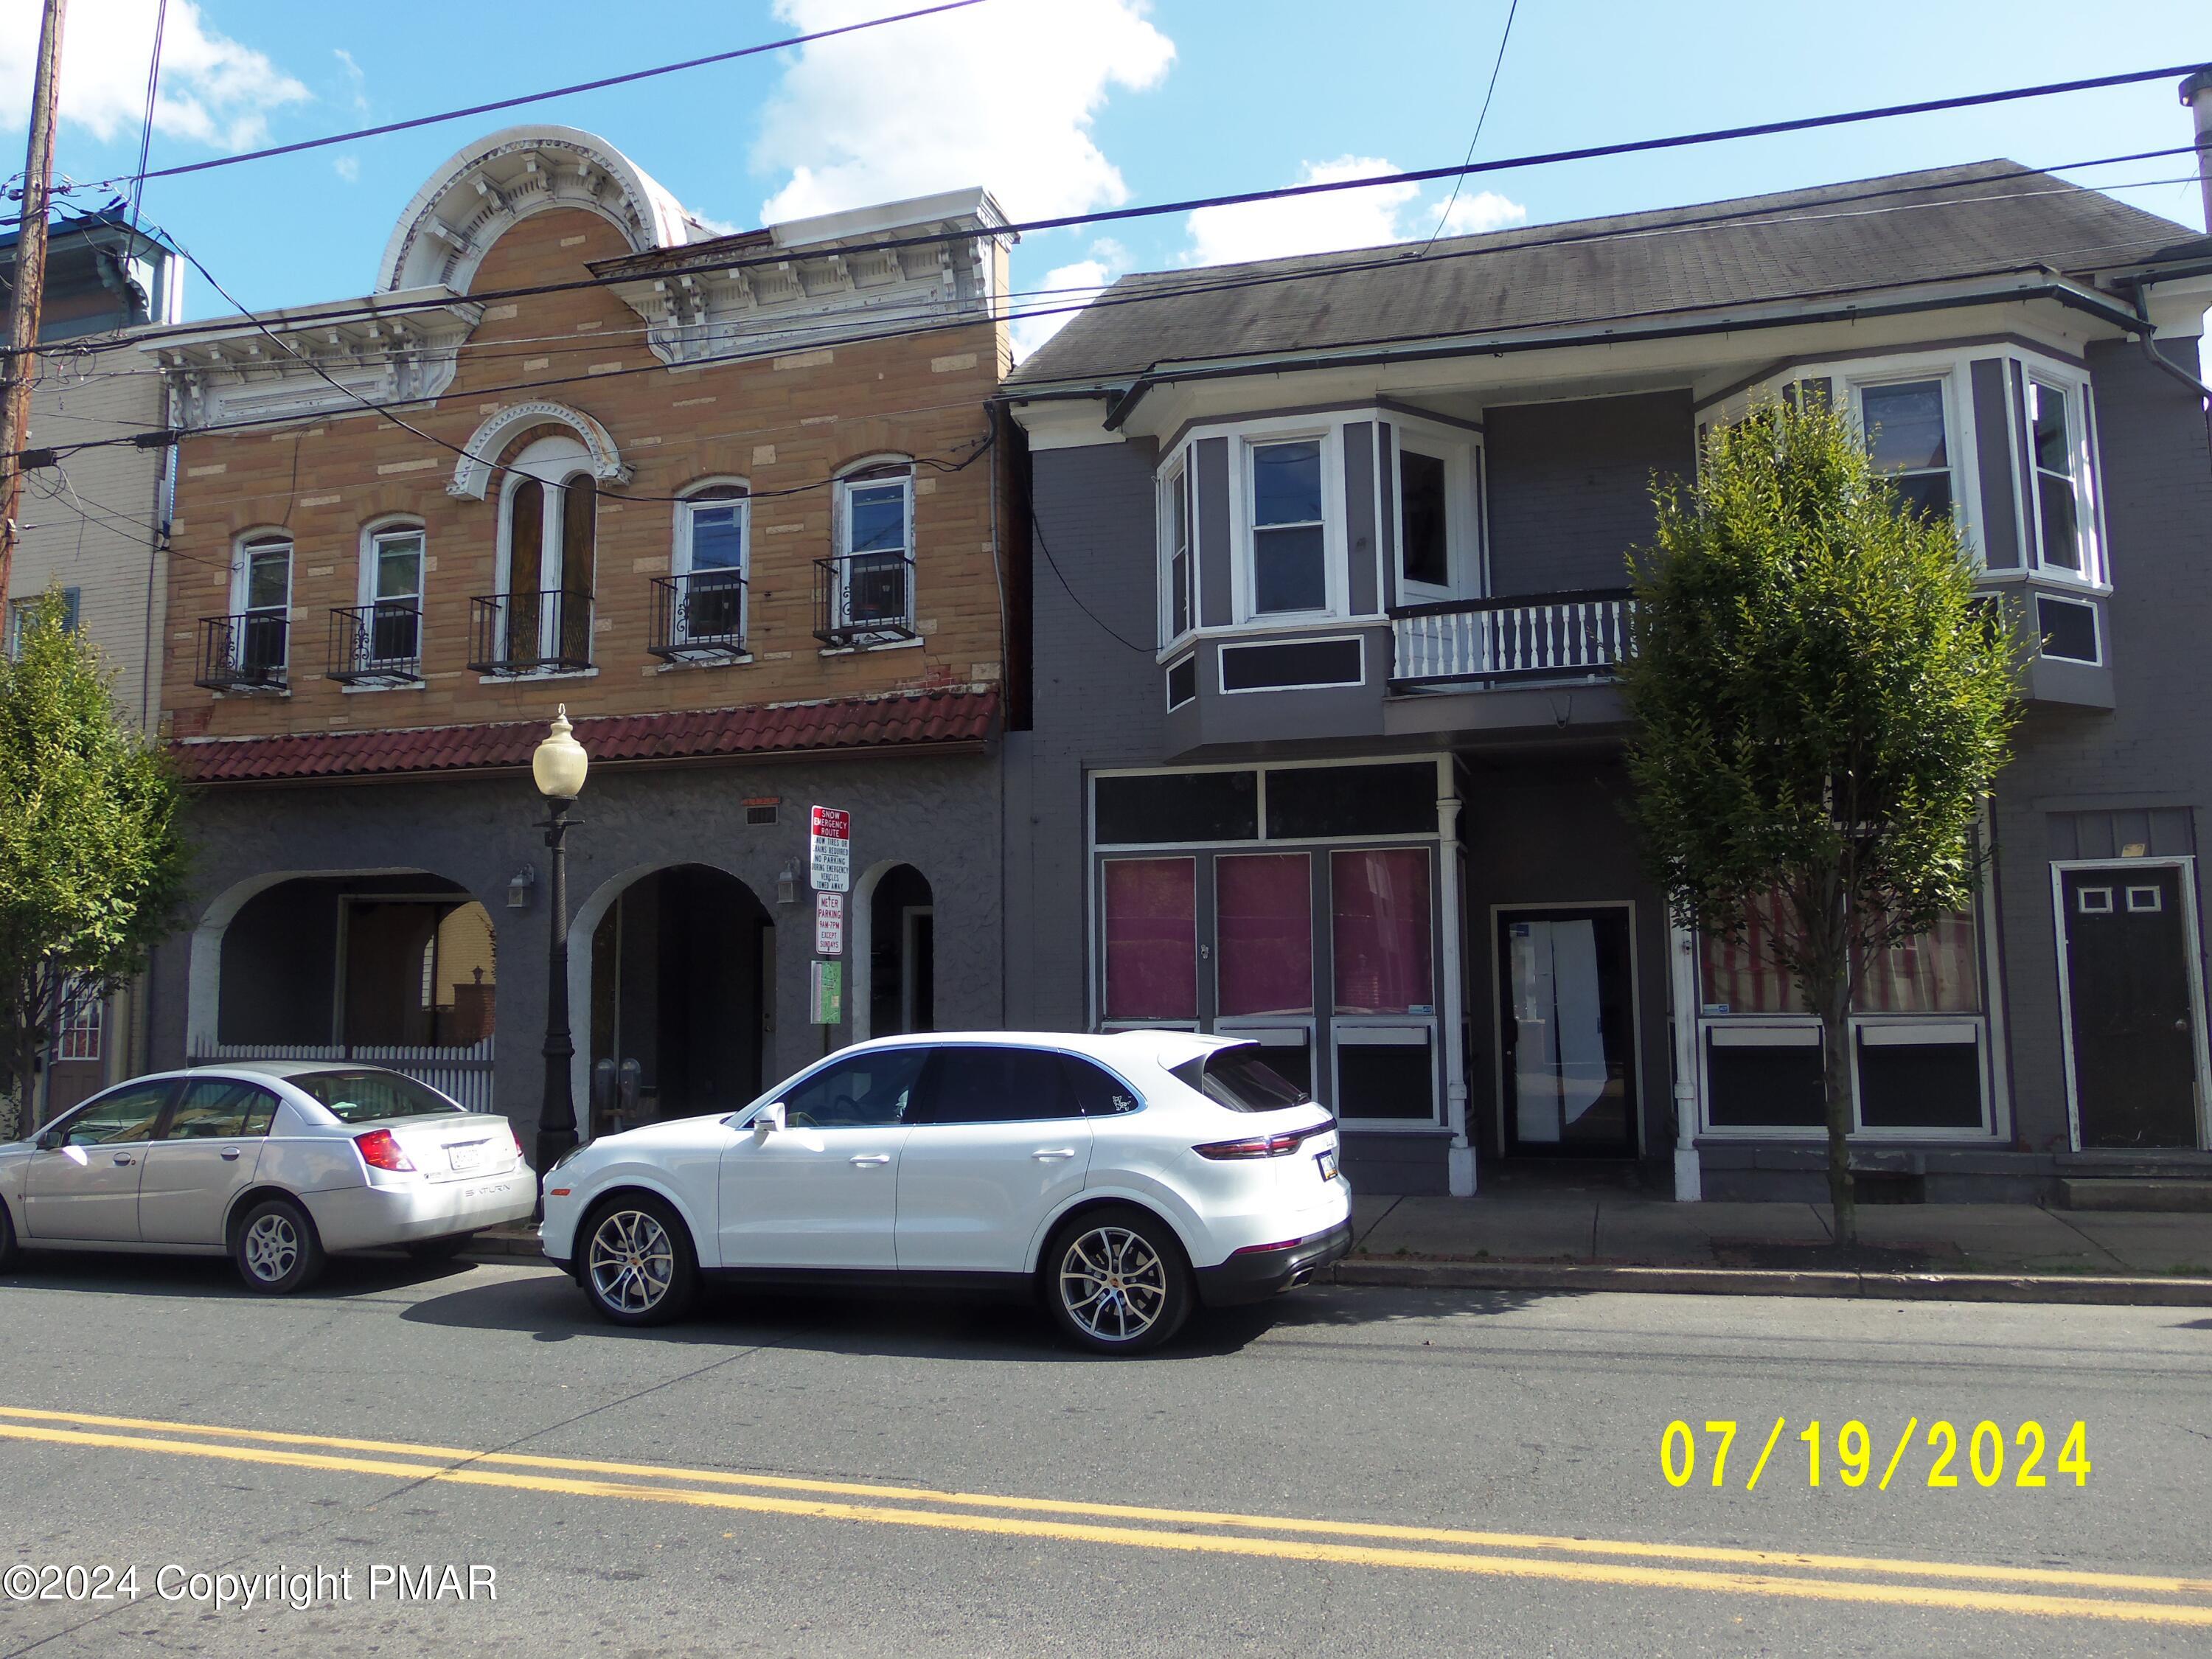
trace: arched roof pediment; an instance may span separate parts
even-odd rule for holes
[[[530,428],[556,424],[574,433],[591,456],[592,476],[602,483],[627,483],[633,471],[623,460],[609,432],[591,416],[550,400],[511,404],[486,417],[463,447],[447,492],[455,498],[484,500],[498,456],[509,441]]]
[[[401,214],[380,264],[376,291],[441,285],[465,293],[485,253],[505,229],[537,212],[559,208],[588,211],[615,227],[635,253],[681,246],[694,239],[695,222],[672,194],[607,142],[583,130],[552,125],[513,126],[472,142],[437,168]]]

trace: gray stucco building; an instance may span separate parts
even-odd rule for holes
[[[1825,397],[1850,412],[1901,489],[1958,522],[1990,592],[2014,595],[2030,635],[2022,724],[1984,829],[1995,858],[1977,903],[1877,965],[1858,1003],[1856,1158],[1866,1187],[1905,1200],[2055,1195],[2068,1176],[2211,1173],[2199,837],[2212,797],[2212,691],[2199,647],[2212,615],[2212,459],[2195,346],[2212,287],[2212,240],[2067,182],[2000,161],[1727,203],[1387,249],[1123,278],[1012,375],[1004,393],[1030,438],[1036,545],[1034,728],[1006,738],[1008,1007],[1017,1025],[1168,1024],[1249,1033],[1340,1114],[1352,1179],[1369,1191],[1471,1193],[1486,1164],[1575,1157],[1632,1162],[1685,1197],[1812,1197],[1820,1192],[1820,1029],[1763,954],[1683,933],[1642,872],[1628,822],[1615,664],[1630,645],[1625,555],[1650,535],[1652,479],[1693,470],[1700,432],[1765,398]]]

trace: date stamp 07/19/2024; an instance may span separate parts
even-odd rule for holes
[[[1707,1419],[1698,1430],[1680,1418],[1668,1423],[1659,1438],[1659,1469],[1669,1485],[1680,1489],[1697,1484],[1723,1490],[1736,1478],[1746,1492],[1778,1475],[1793,1486],[1801,1476],[1811,1489],[1833,1480],[1848,1488],[1888,1491],[1894,1481],[1935,1489],[1960,1488],[1962,1473],[1970,1486],[2033,1490],[2087,1486],[2092,1468],[2085,1421],[2075,1420],[2057,1437],[2057,1456],[2051,1458],[2052,1438],[2041,1423],[2030,1419],[2009,1426],[1985,1419],[1966,1428],[1939,1418],[1924,1425],[1917,1416],[1909,1419],[1893,1443],[1856,1418],[1835,1426],[1811,1419],[1785,1443],[1789,1420],[1778,1416],[1753,1461],[1738,1452],[1735,1467],[1748,1473],[1732,1478],[1730,1461],[1741,1426],[1736,1419]],[[1751,1425],[1745,1437],[1745,1451],[1756,1441],[1758,1425]]]

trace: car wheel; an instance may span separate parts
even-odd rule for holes
[[[1046,1299],[1060,1329],[1078,1346],[1097,1353],[1127,1354],[1148,1350],[1171,1338],[1188,1317],[1192,1304],[1191,1283],[1180,1244],[1164,1222],[1133,1206],[1091,1210],[1070,1223],[1055,1236],[1044,1263]]]
[[[409,1242],[404,1247],[407,1254],[416,1261],[434,1262],[453,1259],[464,1252],[474,1241],[475,1235],[472,1231]]]
[[[615,1198],[593,1212],[584,1231],[579,1278],[588,1298],[603,1316],[620,1325],[648,1326],[672,1322],[688,1310],[697,1292],[697,1266],[688,1228],[672,1206],[653,1195],[635,1194]]]
[[[234,1259],[240,1276],[249,1289],[266,1294],[285,1294],[303,1288],[320,1273],[325,1258],[311,1219],[300,1206],[288,1199],[270,1199],[252,1206],[239,1221],[234,1241]]]

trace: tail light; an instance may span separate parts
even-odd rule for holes
[[[519,1162],[525,1159],[526,1153],[519,1134],[511,1123],[508,1125],[510,1136],[514,1145],[515,1159]]]
[[[374,1129],[356,1137],[356,1143],[364,1161],[372,1167],[394,1172],[412,1172],[416,1167],[388,1129]]]
[[[1199,1145],[1193,1148],[1200,1155],[1211,1160],[1227,1161],[1282,1157],[1295,1152],[1305,1139],[1321,1132],[1328,1126],[1319,1127],[1237,1140]]]

